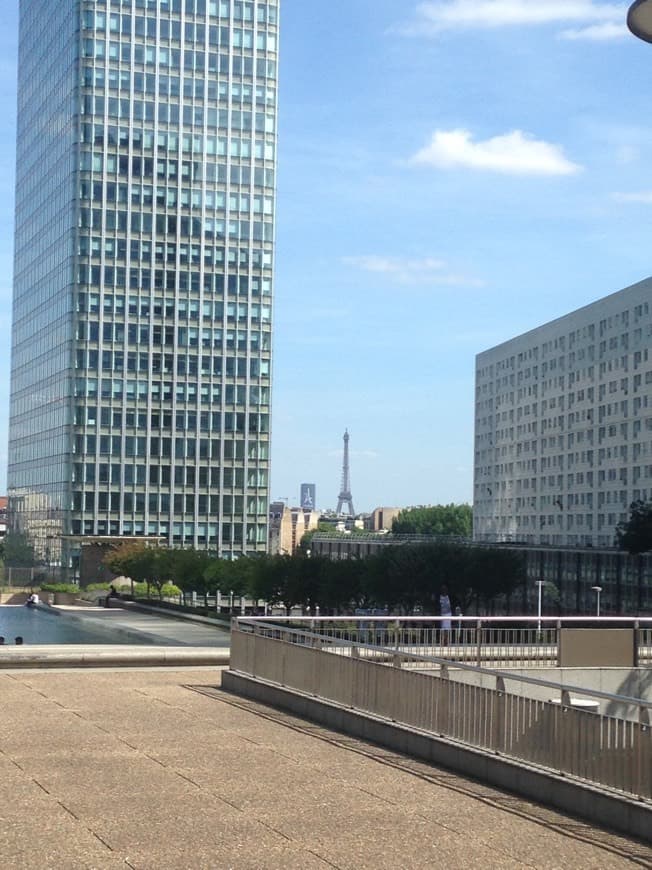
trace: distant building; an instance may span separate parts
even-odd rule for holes
[[[377,507],[370,515],[365,518],[365,528],[371,531],[391,531],[394,519],[398,516],[402,509],[395,507]]]
[[[283,502],[271,502],[270,509],[269,526],[270,530],[269,549],[270,554],[292,554],[298,549],[304,534],[309,531],[316,530],[319,524],[319,512],[312,510],[305,510],[300,507],[289,507]]]
[[[474,539],[481,541],[516,541],[534,545],[613,547],[616,524],[627,517],[631,501],[652,499],[652,279],[645,280],[479,354],[476,360],[474,512]]]
[[[595,585],[601,588],[601,612],[605,615],[646,615],[652,613],[652,554],[632,556],[622,551],[592,547],[556,547],[503,544],[499,548],[522,554],[525,561],[526,582],[507,599],[500,600],[494,613],[535,614],[537,607],[537,580],[544,579],[549,586],[544,595],[544,611],[547,615],[594,614],[596,605]],[[349,558],[362,559],[381,553],[386,547],[420,545],[424,544],[424,536],[420,535],[394,537],[390,534],[361,536],[329,535],[318,532],[311,541],[312,555],[336,560]],[[436,536],[431,537],[433,543],[440,539]],[[556,593],[551,597],[550,588]]]
[[[6,534],[7,528],[7,507],[8,499],[5,495],[0,498],[0,539],[4,538]]]
[[[300,505],[303,510],[315,510],[316,506],[316,485],[313,483],[302,483],[300,490]]]

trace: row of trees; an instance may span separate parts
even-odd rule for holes
[[[444,505],[413,507],[401,511],[393,521],[392,532],[396,534],[409,534],[455,536],[471,539],[472,533],[472,507],[468,504],[450,504]]]
[[[182,590],[208,594],[218,591],[226,595],[244,596],[290,609],[297,606],[314,613],[319,606],[321,613],[340,612],[355,608],[386,608],[391,611],[411,612],[420,608],[425,613],[436,613],[441,586],[447,586],[452,602],[463,610],[486,605],[498,595],[508,595],[524,581],[525,568],[521,554],[501,549],[435,543],[415,546],[388,546],[368,558],[333,561],[322,557],[309,558],[306,554],[248,557],[228,562],[198,550],[153,548],[140,544],[124,544],[104,557],[104,562],[114,575],[123,575],[137,582],[143,582],[160,592],[165,582],[172,582]]]
[[[639,554],[652,551],[652,503],[638,500],[631,503],[628,521],[619,523],[616,529],[617,542],[621,549],[627,550],[631,554]]]

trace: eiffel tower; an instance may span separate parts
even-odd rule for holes
[[[349,450],[348,446],[349,438],[348,430],[346,429],[343,437],[344,443],[343,461],[341,487],[336,512],[338,516],[342,515],[344,505],[346,505],[349,517],[354,517],[355,513],[351,494],[349,470]]]

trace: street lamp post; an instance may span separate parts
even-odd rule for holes
[[[538,580],[535,581],[538,588],[538,603],[537,614],[538,618],[537,629],[539,636],[541,632],[542,606],[542,589],[545,584],[545,580]]]
[[[652,42],[652,0],[636,0],[630,6],[627,17],[627,25],[630,31],[637,37],[647,42]]]
[[[597,598],[596,609],[596,613],[597,617],[600,617],[600,596],[602,591],[602,587],[598,585],[591,587],[592,591],[596,592]]]

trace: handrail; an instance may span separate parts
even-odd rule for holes
[[[588,689],[579,686],[557,683],[543,679],[512,674],[508,672],[465,663],[439,657],[410,652],[402,652],[393,647],[385,646],[381,647],[338,638],[333,640],[333,645],[344,646],[376,652],[383,650],[395,657],[404,658],[438,664],[448,669],[452,668],[490,676],[500,680],[508,680],[552,689],[568,694],[572,693],[612,701],[617,701],[648,710],[652,709],[652,701],[647,701],[629,696]],[[329,639],[315,632],[278,625],[279,629],[294,635],[299,635],[322,642]],[[269,617],[234,617],[235,624],[247,624],[254,627],[261,622],[269,623],[274,620]]]
[[[454,614],[442,616],[397,615],[389,614],[383,616],[373,615],[360,615],[352,614],[347,616],[315,616],[311,615],[299,616],[287,616],[283,615],[247,617],[232,617],[236,619],[254,619],[261,621],[277,622],[280,620],[284,622],[347,622],[358,621],[371,622],[375,621],[384,622],[440,622],[445,620],[454,622],[483,623],[523,623],[548,623],[559,624],[563,627],[564,623],[630,623],[635,627],[642,623],[649,623],[652,627],[652,617],[614,616],[566,616],[562,617],[552,616],[488,616],[458,615]]]

